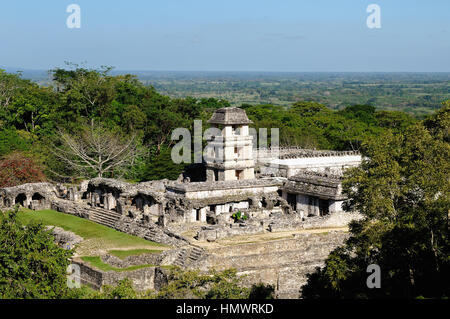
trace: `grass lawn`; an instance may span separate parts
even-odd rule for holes
[[[99,256],[84,256],[86,257],[81,257],[82,260],[89,263],[90,265],[95,267],[103,271],[114,271],[119,272],[136,270],[138,269],[150,267],[155,267],[155,265],[138,265],[132,266],[125,268],[117,268],[103,262]]]
[[[161,253],[161,250],[140,249],[139,249],[134,249],[130,250],[112,250],[108,251],[108,253],[117,257],[121,259],[125,259],[127,257],[135,255],[147,254],[160,253]]]
[[[34,211],[28,210],[21,210],[18,216],[20,220],[26,223],[32,221],[39,221],[46,225],[51,225],[60,227],[68,231],[70,231],[84,238],[85,241],[95,244],[99,247],[106,249],[124,248],[143,249],[160,247],[158,248],[168,247],[168,246],[146,240],[142,238],[117,231],[113,229],[79,217],[51,210]]]

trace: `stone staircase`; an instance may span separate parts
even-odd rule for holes
[[[98,207],[93,207],[82,202],[76,202],[63,199],[54,199],[52,202],[52,209],[64,213],[91,220],[92,221],[119,231],[142,237],[147,240],[165,244],[176,247],[182,247],[189,246],[189,241],[181,236],[173,233],[168,233],[168,231],[156,226],[146,225],[137,225],[131,220],[124,219],[122,215],[114,211],[108,210]]]
[[[200,259],[204,254],[205,253],[204,249],[201,248],[196,246],[188,246],[190,247],[183,248],[181,249],[176,258],[173,264],[182,268],[186,267]]]
[[[146,234],[145,233],[144,239],[151,241],[158,242],[159,242],[159,236],[158,231],[152,228],[150,228]]]
[[[107,210],[96,207],[90,207],[89,212],[90,210],[89,219],[89,220],[103,225],[108,227],[115,228],[115,225],[117,221],[121,218],[121,214],[114,211]]]

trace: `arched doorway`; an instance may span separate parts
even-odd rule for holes
[[[32,201],[38,201],[39,204],[43,204],[42,203],[45,199],[45,197],[38,193],[34,193],[36,194],[33,194],[32,199]]]
[[[15,199],[15,203],[20,205],[21,206],[25,207],[26,202],[27,198],[25,194],[24,193],[20,193]]]

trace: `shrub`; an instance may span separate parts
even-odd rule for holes
[[[0,161],[0,187],[10,187],[20,185],[26,183],[42,182],[46,180],[46,176],[44,175],[42,167],[32,158],[22,153],[18,152],[14,152],[4,157]]]

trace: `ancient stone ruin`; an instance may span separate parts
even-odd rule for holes
[[[345,152],[292,149],[256,149],[249,128],[250,121],[243,109],[229,107],[216,110],[209,123],[219,131],[220,135],[211,137],[208,141],[210,146],[204,166],[206,181],[191,182],[187,176],[181,176],[177,181],[161,180],[133,184],[108,178],[96,178],[68,187],[47,183],[29,184],[0,189],[0,208],[8,208],[18,205],[36,210],[51,209],[89,219],[95,222],[150,240],[185,249],[185,253],[178,260],[178,264],[185,266],[185,262],[190,255],[193,262],[205,258],[205,254],[201,249],[193,248],[196,243],[209,242],[238,235],[272,232],[284,230],[344,226],[358,215],[344,212],[342,206],[344,199],[341,184],[342,174],[345,169],[359,165],[362,156],[356,151]],[[180,234],[193,229],[197,235],[189,239]]]

